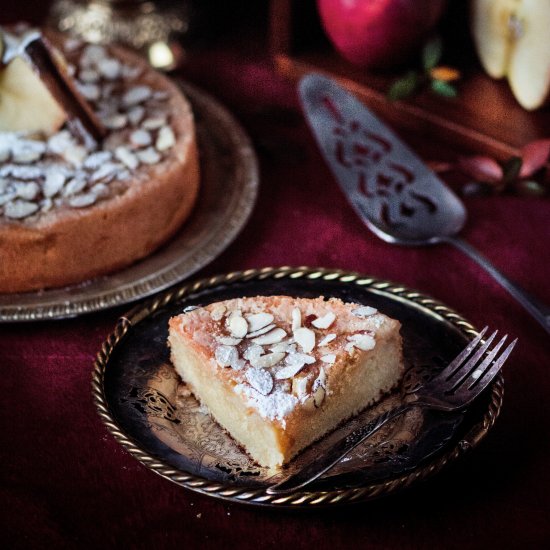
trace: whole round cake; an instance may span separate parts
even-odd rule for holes
[[[13,293],[69,285],[118,270],[148,255],[168,240],[189,216],[198,194],[199,168],[194,122],[190,104],[175,85],[140,58],[122,49],[88,44],[72,39],[53,39],[65,58],[65,67],[74,85],[105,130],[102,140],[81,139],[66,115],[68,111],[48,91],[41,79],[18,58],[3,66],[0,75],[0,293]]]

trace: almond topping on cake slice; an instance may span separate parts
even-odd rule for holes
[[[273,468],[282,466],[300,451],[349,418],[375,402],[397,385],[403,373],[403,363],[399,322],[389,318],[368,305],[345,303],[338,299],[310,299],[285,296],[261,296],[229,300],[186,311],[170,320],[169,341],[172,362],[183,381],[194,395],[210,412],[213,417],[260,465]]]

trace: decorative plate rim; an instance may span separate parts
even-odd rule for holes
[[[501,372],[492,385],[488,407],[483,415],[453,447],[408,473],[360,487],[320,491],[297,491],[289,495],[282,496],[266,494],[265,488],[254,489],[211,481],[200,476],[180,471],[143,450],[120,429],[110,411],[104,389],[104,376],[112,352],[132,327],[165,306],[195,292],[215,287],[222,284],[253,280],[292,278],[320,279],[354,284],[399,297],[427,309],[459,329],[462,334],[471,339],[478,333],[473,325],[452,309],[429,296],[400,284],[355,272],[336,269],[282,266],[238,271],[206,278],[180,285],[153,298],[135,307],[119,319],[114,329],[105,340],[96,356],[92,377],[92,395],[99,415],[111,435],[137,460],[160,476],[195,492],[238,503],[283,508],[312,508],[364,501],[392,494],[437,473],[444,467],[478,445],[493,426],[503,405],[504,380]]]
[[[228,110],[212,96],[192,84],[179,79],[175,82],[183,89],[191,103],[194,112],[199,116],[206,114],[218,121],[217,132],[225,132],[231,142],[233,154],[238,157],[240,163],[236,172],[241,194],[235,195],[231,205],[233,212],[240,211],[238,220],[228,218],[223,230],[219,229],[214,235],[210,234],[199,243],[192,258],[186,257],[179,262],[169,262],[156,271],[134,279],[125,281],[113,288],[102,288],[103,282],[124,273],[125,269],[101,278],[61,288],[18,294],[0,294],[0,322],[22,322],[65,319],[130,303],[148,297],[173,285],[192,275],[219,255],[232,243],[249,220],[257,198],[259,183],[259,166],[251,140],[240,124]],[[145,263],[155,257],[154,253],[137,264]],[[97,287],[89,289],[97,280]],[[185,232],[186,223],[181,229]],[[18,303],[17,296],[22,297]]]

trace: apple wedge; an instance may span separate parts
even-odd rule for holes
[[[512,91],[518,102],[527,110],[537,109],[545,103],[550,94],[550,2],[546,0],[473,0],[471,16],[473,37],[480,60],[487,73],[494,78],[507,77]]]
[[[0,131],[7,132],[41,132],[48,134],[56,132],[64,123],[67,119],[67,114],[54,98],[39,76],[27,62],[20,57],[16,57],[6,66],[0,70]]]

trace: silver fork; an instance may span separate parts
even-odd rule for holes
[[[401,405],[383,414],[339,440],[325,454],[286,479],[268,488],[267,494],[287,494],[307,486],[328,471],[358,445],[377,431],[386,423],[414,407],[423,407],[446,412],[455,411],[466,407],[488,386],[498,373],[514,347],[518,339],[510,343],[502,353],[498,355],[508,336],[505,336],[490,350],[491,345],[496,337],[498,331],[493,332],[486,341],[482,340],[488,329],[486,326],[446,368],[436,375],[433,379],[405,397]]]

